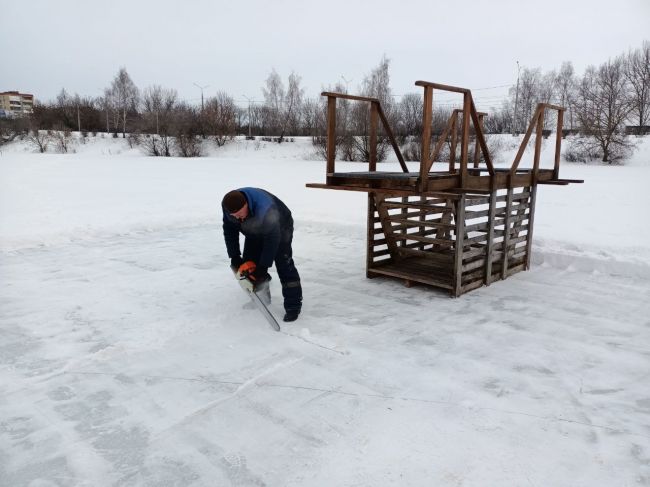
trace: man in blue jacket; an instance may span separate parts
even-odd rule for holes
[[[300,313],[302,304],[302,292],[300,278],[292,257],[293,218],[290,211],[280,199],[267,191],[257,188],[246,187],[228,192],[222,200],[224,238],[232,268],[237,270],[239,274],[247,273],[259,289],[267,286],[270,279],[268,272],[274,261],[282,287],[285,311],[284,322],[295,321]],[[243,257],[240,250],[239,233],[245,234]]]

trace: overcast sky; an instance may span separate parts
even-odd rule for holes
[[[205,97],[224,89],[244,105],[244,97],[262,100],[261,86],[273,67],[285,81],[292,70],[301,75],[307,96],[317,96],[323,88],[340,81],[348,83],[349,91],[355,93],[362,79],[385,55],[390,59],[391,86],[395,95],[421,90],[412,84],[419,79],[472,88],[480,110],[499,101],[507,92],[507,85],[516,82],[518,60],[525,67],[558,68],[564,60],[572,61],[579,74],[590,64],[599,64],[650,39],[650,0],[545,0],[541,2],[506,0],[425,1],[253,0],[240,1],[200,0],[114,0],[110,1],[34,0],[27,2],[0,0],[2,16],[0,43],[3,61],[0,70],[0,91],[17,90],[34,94],[40,100],[52,99],[64,86],[68,92],[98,97],[123,65],[140,89],[155,83],[177,90],[182,99],[200,101],[200,90],[194,84],[206,86]]]

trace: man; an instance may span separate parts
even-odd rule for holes
[[[296,321],[301,310],[302,302],[302,292],[300,278],[292,257],[293,218],[290,211],[282,201],[272,194],[259,188],[246,187],[228,192],[222,200],[224,238],[232,268],[237,270],[239,274],[247,273],[258,289],[268,286],[269,277],[268,270],[274,262],[282,287],[285,311],[284,322]],[[243,258],[240,251],[239,232],[245,235]]]

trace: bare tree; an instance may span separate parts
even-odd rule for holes
[[[623,57],[618,57],[605,63],[598,68],[591,66],[586,70],[579,87],[576,114],[582,131],[587,138],[581,143],[588,152],[593,152],[597,148],[602,157],[602,161],[610,163],[624,157],[631,144],[626,141],[622,127],[631,110],[627,82],[624,73],[625,69]]]
[[[364,77],[361,88],[361,95],[378,99],[387,117],[391,119],[393,106],[389,72],[390,60],[383,56],[379,64]],[[353,105],[351,115],[351,129],[354,135],[351,140],[353,146],[357,155],[357,160],[368,161],[370,157],[369,134],[370,119],[369,114],[369,107],[367,103],[358,102]],[[385,160],[389,143],[387,137],[379,132],[377,139],[377,161]]]
[[[650,117],[650,41],[645,41],[641,48],[635,50],[629,53],[626,60],[625,75],[631,90],[631,97],[632,111],[637,117],[639,129],[647,124]]]
[[[556,79],[557,98],[559,105],[568,109],[568,120],[564,121],[566,125],[568,121],[569,128],[573,129],[574,109],[575,100],[576,96],[577,84],[573,66],[571,62],[563,62]]]
[[[116,119],[121,121],[123,138],[126,138],[126,129],[129,113],[136,112],[139,98],[139,91],[136,85],[134,84],[125,68],[123,66],[115,76],[109,89],[105,93],[110,97],[112,108],[114,109]]]
[[[283,142],[286,131],[289,130],[291,134],[296,134],[300,120],[302,100],[304,94],[304,90],[300,85],[302,78],[292,71],[288,79],[288,87],[285,96],[282,109],[282,127],[280,135],[279,142]]]
[[[200,135],[203,130],[200,115],[196,107],[189,105],[184,102],[182,102],[177,105],[174,115],[174,120],[175,146],[177,155],[184,157],[197,157],[201,156],[202,150],[202,135]]]
[[[221,91],[211,98],[206,101],[203,117],[208,135],[212,137],[218,147],[222,146],[236,135],[238,110],[233,98],[225,92]]]
[[[173,129],[174,123],[175,109],[178,97],[176,90],[172,89],[166,89],[158,85],[154,85],[145,89],[142,98],[142,106],[143,110],[142,117],[144,132],[151,134],[140,140],[150,155],[167,157],[171,156]]]
[[[266,80],[265,85],[262,89],[265,100],[265,107],[267,111],[266,117],[268,126],[274,135],[279,131],[283,105],[285,97],[285,91],[283,83],[278,73],[273,68]]]
[[[77,116],[75,100],[79,99],[78,95],[73,96],[69,95],[65,89],[63,88],[56,97],[55,104],[57,115],[59,119],[59,123],[62,123],[65,128],[72,129],[77,125]]]
[[[519,90],[517,108],[517,113],[513,114],[517,125],[516,130],[518,131],[528,123],[532,116],[539,99],[540,84],[542,76],[541,69],[539,68],[532,69],[524,67],[520,74]],[[516,91],[513,86],[510,90],[510,96],[513,101],[516,96]]]
[[[536,103],[552,103],[556,101],[557,85],[557,74],[554,69],[543,74],[538,85],[538,94]],[[555,117],[552,117],[545,111],[544,124],[544,128],[550,128],[555,125],[556,121]]]
[[[396,135],[404,141],[407,136],[419,137],[422,133],[423,96],[418,93],[409,93],[404,95],[401,99],[397,109],[398,115],[398,121],[395,130]]]
[[[56,144],[56,148],[59,153],[68,153],[72,140],[71,134],[70,130],[66,127],[61,126],[56,130],[54,131],[51,137],[51,141],[53,139]]]

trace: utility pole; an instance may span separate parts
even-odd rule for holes
[[[209,87],[210,85],[201,86],[196,83],[192,83],[196,86],[201,90],[201,110],[203,114],[204,106],[204,98],[203,91],[204,89]]]
[[[252,140],[251,125],[251,99],[245,95],[241,95],[248,101],[248,123],[249,129],[248,140]]]
[[[353,79],[348,80],[342,75],[341,74],[341,78],[345,83],[346,94],[349,94],[348,87],[349,83],[353,81]]]
[[[512,134],[513,136],[517,134],[519,134],[517,122],[517,118],[518,100],[519,82],[519,78],[520,68],[519,61],[516,61],[517,65],[518,74],[517,76],[516,95],[514,112],[513,121],[513,127]]]
[[[210,86],[208,85],[203,86],[196,84],[198,83],[192,83],[196,86],[201,90],[201,111],[200,118],[201,134],[203,139],[205,139],[205,134],[203,125],[204,117],[204,101],[203,90],[208,87]]]

